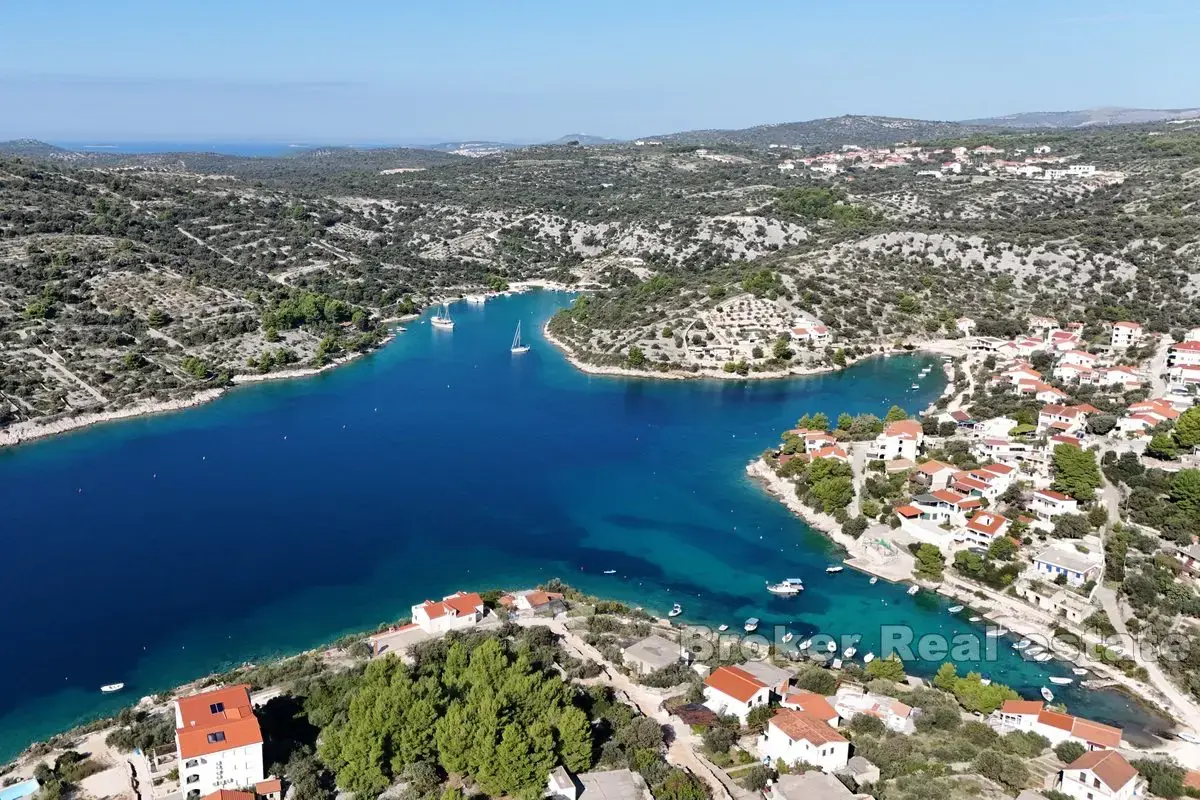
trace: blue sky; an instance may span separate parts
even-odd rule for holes
[[[231,0],[6,0],[0,30],[0,139],[22,137],[62,140],[259,140],[338,143],[425,142],[474,138],[537,141],[577,132],[626,137],[705,127],[738,127],[851,113],[958,119],[1034,110],[1063,110],[1108,105],[1147,107],[1200,107],[1199,3],[1194,0],[1085,0],[974,2],[961,0],[859,1],[690,0],[571,2],[567,0],[315,1]]]

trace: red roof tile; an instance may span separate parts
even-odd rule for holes
[[[1090,770],[1113,791],[1121,789],[1139,774],[1116,750],[1096,750],[1085,754],[1067,766],[1069,770]]]
[[[817,746],[827,744],[847,741],[844,737],[822,720],[805,712],[786,709],[780,709],[769,723],[777,728],[794,742],[803,740]]]
[[[742,703],[746,703],[766,686],[751,674],[735,666],[722,666],[715,670],[705,679],[704,683],[715,690]]]
[[[262,743],[261,729],[250,704],[249,687],[245,685],[236,685],[181,698],[176,701],[182,725],[176,732],[180,756],[185,759]]]

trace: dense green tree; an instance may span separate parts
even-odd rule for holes
[[[565,709],[560,716],[558,725],[557,751],[559,762],[569,770],[576,773],[586,771],[592,765],[592,741],[589,721],[586,714],[578,708],[572,706]]]
[[[1053,455],[1054,479],[1052,486],[1055,490],[1065,493],[1081,501],[1091,500],[1096,489],[1100,487],[1102,482],[1094,453],[1069,444],[1060,444],[1055,447]]]
[[[1067,740],[1060,743],[1053,748],[1055,754],[1058,759],[1065,764],[1070,764],[1085,754],[1086,748],[1078,742],[1073,740]]]
[[[916,572],[918,576],[930,580],[940,580],[944,574],[945,558],[940,548],[935,545],[923,542],[917,549],[915,554],[916,564]]]
[[[896,653],[892,653],[886,658],[877,658],[866,665],[865,672],[871,679],[882,679],[898,683],[905,680],[906,676],[903,663]]]
[[[1178,454],[1178,447],[1175,440],[1170,433],[1158,433],[1153,436],[1146,447],[1146,454],[1154,458],[1169,461],[1174,460]]]
[[[630,346],[627,358],[629,366],[636,368],[640,368],[644,366],[646,362],[646,357],[642,349],[636,346]]]
[[[1200,406],[1194,406],[1184,411],[1175,421],[1173,432],[1180,447],[1191,449],[1200,446]]]

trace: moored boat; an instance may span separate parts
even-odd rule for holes
[[[521,323],[518,321],[514,337],[509,351],[513,354],[521,354],[526,353],[530,350],[530,346],[527,344],[523,344],[521,340]]]
[[[837,644],[835,641],[831,641],[826,645],[826,650],[831,653],[836,652],[837,648]]]
[[[964,605],[956,605],[948,608],[948,613],[955,614],[960,612],[964,609]]]
[[[682,607],[679,603],[675,603],[672,608],[668,613],[668,617],[675,617],[680,615],[683,611]]]
[[[744,626],[744,630],[747,632],[753,632],[758,628],[759,624],[759,618],[751,617],[745,621]]]
[[[982,621],[983,617],[977,615],[975,616],[971,616],[968,620],[969,622],[976,623]]]
[[[782,642],[786,644],[790,642],[794,638],[794,634],[789,631],[782,638]]]
[[[836,574],[842,572],[844,569],[844,567],[839,565],[834,565],[826,568],[826,573],[831,574]]]
[[[727,631],[729,627],[728,624],[722,624],[718,626],[718,631],[721,632]]]
[[[907,590],[907,594],[910,596],[916,595],[920,590],[920,587],[914,584]]]
[[[798,649],[802,650],[806,650],[810,648],[811,644],[812,644],[811,639],[806,639],[798,645]]]
[[[470,294],[465,296],[465,299],[468,304],[475,305],[482,305],[486,303],[487,299],[487,295],[477,294]]]
[[[450,315],[448,304],[443,303],[440,311],[431,318],[430,322],[433,327],[446,330],[453,330],[455,324]]]
[[[843,657],[847,659],[853,658],[857,652],[856,648],[852,646],[846,649],[843,653]]]
[[[1072,669],[1073,673],[1078,676],[1084,676],[1088,674],[1088,670],[1083,668],[1077,667]]]
[[[1041,695],[1046,702],[1053,702],[1054,696],[1050,689],[1046,687],[1041,687],[1040,692]]]
[[[1032,657],[1043,652],[1044,648],[1040,646],[1033,646],[1026,649],[1023,654],[1026,657]]]
[[[1024,650],[1032,644],[1031,640],[1027,638],[1024,638],[1019,641],[1013,644],[1012,647],[1015,650]]]
[[[767,583],[766,589],[773,594],[785,596],[798,594],[804,590],[804,587],[801,580],[796,578],[788,578],[776,584]]]
[[[878,577],[876,576],[872,576],[869,581],[870,586],[871,585],[875,585],[878,581]]]
[[[1034,657],[1035,662],[1043,663],[1052,659],[1053,658],[1053,654],[1049,652],[1043,652]]]
[[[125,684],[121,682],[110,684],[108,684],[99,688],[102,693],[112,693],[120,691],[124,688]]]
[[[985,635],[990,638],[997,638],[1006,635],[1008,632],[1006,628],[1002,627],[995,628],[990,628],[987,630]]]
[[[1053,676],[1049,677],[1049,681],[1054,684],[1059,685],[1068,685],[1074,682],[1073,678]]]
[[[868,664],[872,662],[875,658],[875,654],[873,652],[869,652],[864,655],[863,660],[864,664]]]

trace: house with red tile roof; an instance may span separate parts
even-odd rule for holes
[[[1124,321],[1114,322],[1111,331],[1110,346],[1115,350],[1123,350],[1135,345],[1141,340],[1144,334],[1143,328],[1138,322]]]
[[[1049,739],[1052,745],[1069,740],[1076,741],[1090,750],[1111,749],[1121,746],[1122,733],[1121,729],[1049,709],[1040,701],[1009,700],[1005,702],[998,711],[993,714],[991,720],[995,726],[1002,730],[1016,730],[1037,733]]]
[[[932,521],[935,525],[948,524],[955,526],[965,525],[968,513],[983,507],[982,498],[970,496],[952,489],[942,489],[915,496],[911,504],[921,511],[921,519]]]
[[[773,764],[781,760],[787,765],[810,764],[830,773],[845,767],[849,759],[849,741],[819,716],[800,710],[781,708],[768,723],[766,730],[758,740],[758,748],[766,760]]]
[[[1082,341],[1078,332],[1069,330],[1059,330],[1050,331],[1047,341],[1049,348],[1058,352],[1064,352],[1078,348]]]
[[[260,726],[253,710],[248,685],[234,685],[179,698],[174,702],[178,764],[180,784],[187,800],[193,800],[226,789],[231,790],[253,785],[264,780],[263,738]]]
[[[1167,363],[1168,368],[1179,366],[1200,366],[1200,341],[1190,340],[1169,345]]]
[[[840,723],[840,715],[824,696],[811,692],[796,690],[790,690],[783,697],[780,704],[782,708],[803,712],[824,722],[831,727],[838,727]]]
[[[956,539],[975,546],[988,547],[997,539],[1005,535],[1010,525],[1009,520],[1002,515],[986,510],[976,512],[956,535]]]
[[[916,420],[901,420],[887,425],[882,433],[868,446],[867,457],[871,459],[889,461],[900,459],[916,460],[923,440],[922,424]]]
[[[1117,426],[1114,430],[1116,435],[1132,438],[1149,438],[1151,430],[1161,424],[1175,421],[1181,414],[1169,401],[1161,398],[1156,398],[1138,402],[1131,404],[1123,417],[1118,420]]]
[[[880,719],[889,730],[909,736],[915,732],[915,720],[919,713],[905,703],[885,695],[868,692],[861,686],[850,684],[844,684],[837,689],[834,706],[840,716],[849,719],[860,713]]]
[[[427,600],[420,604],[412,606],[412,621],[423,631],[430,634],[437,634],[472,627],[482,619],[484,614],[484,605],[479,593],[467,593],[459,591],[438,601]]]
[[[1073,434],[1083,430],[1089,414],[1097,412],[1094,407],[1084,404],[1068,406],[1052,404],[1046,406],[1039,412],[1038,425],[1039,433]]]
[[[1048,531],[1053,528],[1055,518],[1065,514],[1078,514],[1078,503],[1076,499],[1052,489],[1043,489],[1034,492],[1031,497],[1029,510],[1035,518],[1034,526]]]
[[[535,589],[508,593],[499,597],[497,601],[500,606],[516,612],[557,612],[565,609],[562,603],[563,595],[557,592],[548,592]]]
[[[1085,754],[1064,768],[1059,774],[1057,790],[1076,800],[1129,800],[1142,795],[1142,780],[1137,770],[1115,750],[1096,750]]]
[[[922,486],[933,490],[947,488],[953,477],[958,471],[953,465],[948,464],[931,459],[917,466],[911,477],[912,481]]]
[[[721,666],[711,672],[705,679],[703,692],[705,699],[703,705],[718,714],[736,716],[744,725],[751,710],[759,706],[768,705],[771,694],[771,686],[739,666]]]

